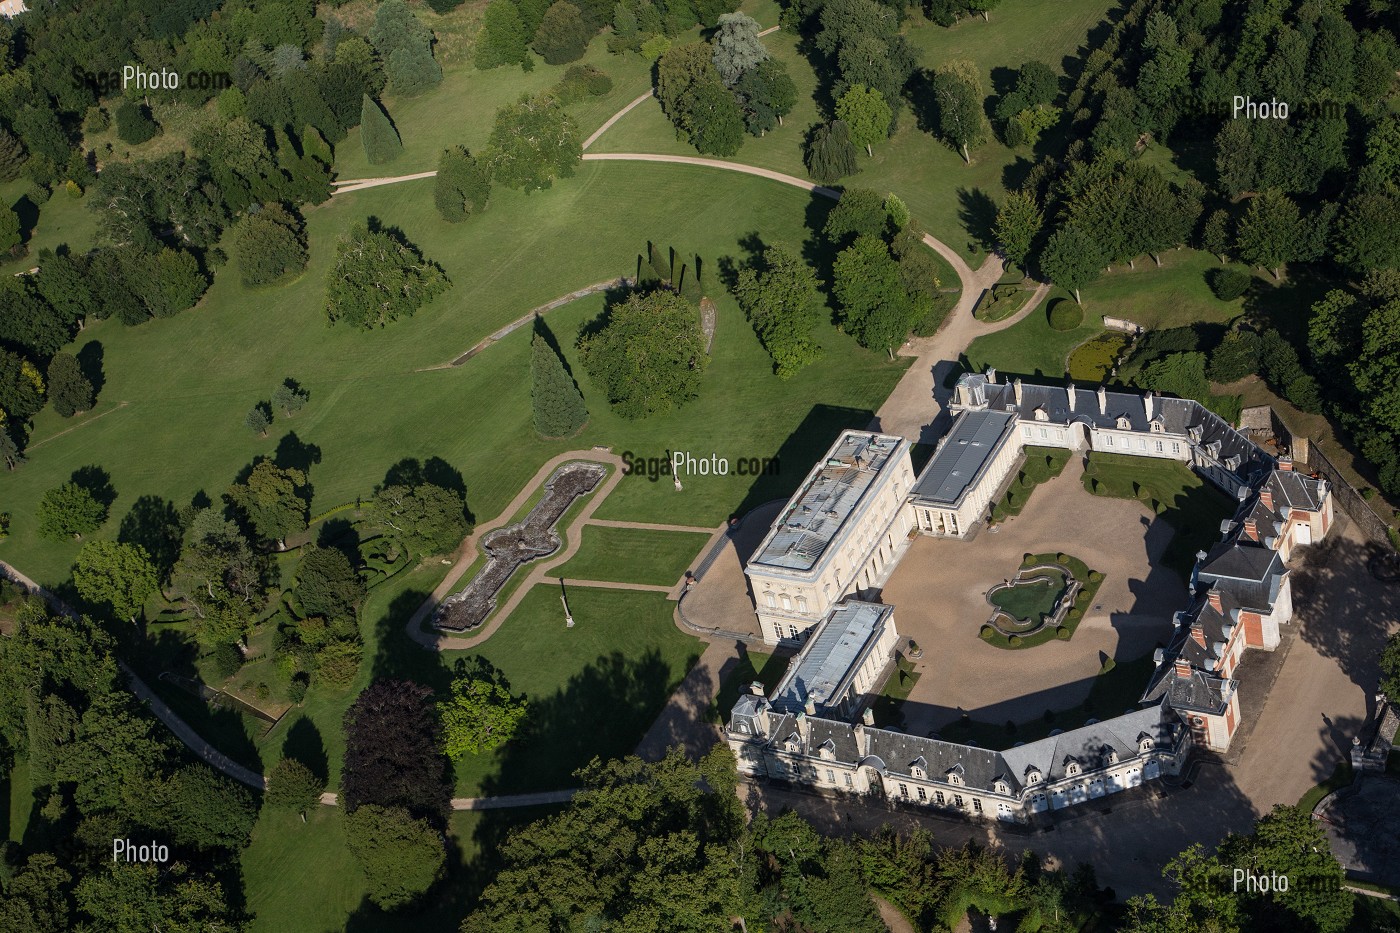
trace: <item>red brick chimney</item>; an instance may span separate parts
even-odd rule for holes
[[[1244,523],[1244,532],[1245,536],[1252,540],[1257,541],[1259,540],[1257,525],[1253,518],[1247,518]]]
[[[1272,492],[1268,485],[1266,485],[1260,489],[1260,500],[1266,508],[1272,511],[1274,507]]]
[[[1206,640],[1203,628],[1198,622],[1192,625],[1190,632],[1191,637],[1196,643],[1202,647],[1206,647]],[[1214,598],[1218,601],[1218,595]]]
[[[1208,594],[1208,603],[1218,612],[1223,612],[1222,602],[1220,592],[1216,589],[1212,588]],[[1201,643],[1205,644],[1202,638]]]
[[[1182,678],[1186,678],[1191,676],[1191,670],[1189,662],[1183,657],[1177,656],[1174,663],[1174,672],[1177,677]]]
[[[1294,465],[1290,456],[1283,456],[1278,459],[1278,469],[1281,471],[1293,471]]]

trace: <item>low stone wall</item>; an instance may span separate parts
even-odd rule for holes
[[[1067,568],[1059,564],[1040,564],[1021,569],[1011,581],[995,585],[988,590],[985,597],[994,610],[987,623],[1007,637],[1015,635],[1023,638],[1048,628],[1054,628],[1063,623],[1082,586]],[[993,594],[1016,585],[1028,583],[1034,577],[1040,577],[1045,570],[1062,575],[1066,587],[1050,613],[1042,617],[1041,624],[1024,630],[1012,631],[1005,628],[998,622],[1002,616],[1018,624],[1022,623],[992,601]]]
[[[1105,315],[1102,319],[1103,325],[1106,329],[1128,333],[1135,336],[1141,333],[1144,328],[1140,325],[1127,319],[1117,318]]]

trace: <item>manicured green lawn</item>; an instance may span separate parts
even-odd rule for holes
[[[566,564],[551,571],[551,575],[566,579],[595,580],[673,586],[696,560],[708,538],[700,533],[661,531],[588,525],[584,527],[581,548]]]
[[[986,226],[1011,177],[1015,185],[1036,157],[1029,149],[1011,151],[994,139],[973,151],[971,165],[964,164],[959,154],[920,128],[920,116],[906,106],[892,140],[875,147],[874,158],[859,154],[860,173],[843,180],[843,184],[897,192],[908,204],[914,216],[931,232],[976,264],[985,256]],[[994,93],[993,79],[1031,59],[1039,59],[1061,72],[1067,58],[1075,58],[1089,49],[1088,34],[1118,4],[1104,0],[1029,0],[999,7],[989,23],[973,17],[950,29],[923,22],[907,30],[910,40],[921,52],[921,64],[930,69],[949,59],[970,59],[979,67],[987,95]],[[825,119],[816,103],[817,82],[809,62],[797,50],[797,37],[785,29],[762,39],[771,53],[785,63],[798,88],[800,102],[783,127],[763,138],[748,138],[734,160],[806,178],[802,157],[802,138],[807,126]],[[655,102],[646,103],[621,120],[600,139],[592,151],[609,152],[636,151],[695,156],[694,148],[676,139],[673,127]]]
[[[916,669],[914,662],[907,658],[902,653],[897,655],[897,662],[882,690],[875,698],[872,705],[876,725],[883,728],[900,725],[903,721],[901,707],[922,675]]]
[[[1208,549],[1218,540],[1220,523],[1234,513],[1236,504],[1184,465],[1175,461],[1100,452],[1090,452],[1083,478],[1085,488],[1093,494],[1121,498],[1137,499],[1172,525],[1176,532],[1163,557],[1163,564],[1178,572],[1183,580],[1188,579],[1198,550]]]
[[[716,697],[712,702],[707,714],[709,721],[721,723],[727,720],[732,709],[741,694],[748,693],[753,682],[763,683],[765,696],[775,689],[787,670],[790,658],[773,655],[767,652],[744,648],[736,666],[725,678]]]
[[[90,324],[75,344],[99,344],[106,378],[95,411],[69,420],[44,410],[36,420],[26,467],[4,478],[13,527],[0,552],[43,583],[62,583],[79,544],[38,539],[34,511],[41,494],[84,466],[99,465],[109,473],[118,498],[99,537],[112,536],[136,497],[155,494],[182,507],[201,491],[215,500],[253,458],[298,449],[312,460],[313,514],[369,494],[391,465],[406,457],[441,458],[464,474],[469,508],[479,518],[495,516],[544,461],[558,452],[601,444],[650,456],[681,448],[702,455],[780,457],[785,466],[778,476],[699,478],[678,496],[668,483],[625,482],[608,502],[605,517],[715,525],[753,496],[760,502],[788,492],[838,429],[867,423],[909,363],[861,350],[831,326],[819,329],[824,358],[786,383],[772,375],[768,357],[719,281],[718,259],[743,254],[738,241],[752,231],[794,243],[806,239],[808,214],[820,223],[830,203],[761,179],[731,176],[683,166],[584,165],[577,177],[535,195],[504,194],[478,219],[455,228],[436,217],[428,183],[409,183],[349,195],[310,212],[312,266],[301,279],[277,291],[249,292],[224,275],[197,309],[131,329],[111,320]],[[572,348],[579,328],[604,307],[601,295],[552,311],[548,319],[588,397],[592,418],[585,432],[565,442],[540,441],[531,428],[528,370],[529,328],[521,329],[459,367],[434,370],[507,322],[560,293],[631,271],[648,238],[701,254],[720,314],[717,342],[699,400],[679,411],[638,422],[622,421],[593,390]],[[367,334],[325,325],[320,307],[336,233],[368,214],[399,227],[454,279],[454,288],[413,318]],[[242,425],[247,409],[289,376],[310,390],[310,404],[292,419],[278,419],[265,440]]]
[[[468,757],[457,764],[457,793],[464,796],[509,794],[574,786],[572,773],[595,756],[606,759],[629,755],[701,652],[702,642],[681,632],[672,620],[673,605],[662,593],[580,588],[567,589],[568,605],[576,624],[566,629],[558,586],[541,585],[534,587],[496,633],[475,651],[444,653],[444,664],[451,665],[472,655],[482,655],[503,672],[513,692],[529,696],[531,725],[524,736],[492,756]]]
[[[1101,315],[1105,313],[1118,313],[1106,307],[1087,307],[1084,321],[1079,327],[1069,331],[1056,331],[1049,326],[1047,312],[1055,301],[1073,301],[1072,297],[1056,287],[1035,311],[1011,327],[977,338],[966,350],[966,360],[972,371],[981,371],[991,365],[1001,373],[1044,379],[1057,380],[1065,374],[1067,356],[1078,345],[1102,332]]]
[[[1162,253],[1160,268],[1148,257],[1137,259],[1135,268],[1116,266],[1082,290],[1087,316],[1097,319],[1105,315],[1131,320],[1149,329],[1183,326],[1199,322],[1224,323],[1245,313],[1247,298],[1225,302],[1215,297],[1209,288],[1207,273],[1222,266],[1215,255],[1192,249],[1181,249]],[[1227,266],[1255,275],[1254,287],[1262,296],[1275,291],[1277,287],[1268,276],[1232,262]]]
[[[38,264],[38,254],[43,248],[56,249],[65,243],[76,253],[86,252],[93,244],[96,227],[96,216],[88,208],[87,197],[75,199],[60,190],[38,209],[36,218],[34,209],[26,199],[22,201],[27,185],[22,179],[0,185],[0,205],[16,210],[20,217],[22,234],[27,236],[28,255],[20,259],[0,263],[0,272],[10,274],[31,268]]]

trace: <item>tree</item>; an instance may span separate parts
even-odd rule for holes
[[[292,379],[287,379],[274,390],[272,401],[273,406],[282,410],[285,416],[290,418],[306,404],[310,396],[308,391],[304,389]]]
[[[938,124],[940,133],[961,152],[966,163],[970,164],[969,147],[985,142],[988,132],[982,102],[985,97],[976,65],[969,61],[959,60],[943,64],[934,72],[933,89],[938,111]]]
[[[148,109],[140,102],[128,99],[118,106],[115,113],[118,138],[131,145],[138,145],[147,141],[154,137],[158,131],[158,127],[150,117]]]
[[[17,933],[60,933],[71,928],[69,894],[73,876],[62,867],[54,856],[45,852],[38,852],[28,857],[23,866],[9,878],[4,894],[0,896],[0,924]]]
[[[765,247],[757,263],[740,271],[734,291],[737,300],[773,361],[776,374],[785,380],[820,357],[821,351],[811,336],[821,317],[824,302],[815,273],[796,253],[782,246]]]
[[[480,671],[473,675],[453,678],[450,698],[438,704],[438,714],[442,723],[445,752],[455,762],[466,756],[493,752],[511,739],[528,713],[528,701],[524,696],[514,697],[504,679],[490,671]]]
[[[439,826],[449,814],[451,788],[441,744],[441,729],[433,709],[431,689],[411,681],[378,679],[365,689],[345,713],[346,746],[340,792],[342,804],[350,814],[364,805],[407,808],[415,817],[431,818]]]
[[[440,83],[442,76],[441,68],[432,56],[432,32],[416,18],[403,0],[383,0],[376,9],[375,21],[369,32],[369,38],[384,64],[386,75],[395,92],[407,96],[417,95]]]
[[[1230,245],[1230,217],[1229,212],[1223,209],[1218,209],[1209,215],[1202,230],[1201,241],[1201,248],[1217,256],[1220,261],[1224,262]]]
[[[636,293],[607,311],[601,327],[580,339],[583,362],[594,382],[605,390],[609,401],[623,418],[633,420],[678,408],[697,397],[701,377],[708,361],[697,309],[674,292],[659,290],[644,294]]]
[[[11,253],[20,245],[22,239],[20,223],[18,216],[9,206],[0,205],[0,254]]]
[[[292,757],[284,757],[274,768],[269,776],[266,801],[269,806],[279,809],[305,811],[318,805],[325,788],[325,781],[299,760]]]
[[[577,433],[588,420],[588,412],[582,394],[552,342],[543,331],[543,323],[537,319],[536,331],[532,343],[531,371],[532,397],[535,430],[540,436],[548,438],[566,437]]]
[[[5,465],[8,470],[13,471],[26,462],[26,457],[10,433],[0,426],[0,459]]]
[[[434,201],[436,208],[443,219],[451,223],[461,222],[486,209],[490,194],[490,175],[489,166],[474,157],[465,147],[458,146],[444,150],[439,160],[437,174],[435,178]]]
[[[851,86],[836,103],[836,116],[848,125],[851,139],[854,144],[865,147],[868,154],[873,156],[873,145],[888,138],[893,114],[881,93],[859,84]]]
[[[548,64],[562,64],[578,60],[583,56],[593,32],[584,21],[579,8],[566,0],[557,0],[546,11],[534,36],[532,47]]]
[[[493,0],[486,8],[483,27],[478,39],[474,59],[476,68],[484,70],[506,65],[523,63],[527,58],[527,37],[517,5],[511,0]]]
[[[8,182],[18,177],[27,157],[24,147],[20,140],[0,124],[0,181]]]
[[[146,601],[158,588],[158,573],[145,549],[139,545],[106,541],[93,541],[85,544],[79,553],[72,571],[74,584],[80,595],[89,602],[107,604],[118,618],[135,623]]]
[[[439,266],[423,258],[415,248],[393,233],[356,223],[337,243],[336,260],[327,281],[326,314],[331,323],[342,321],[364,330],[384,326],[402,316],[411,316],[422,306],[447,289],[450,283]]]
[[[705,42],[693,42],[672,47],[659,57],[656,68],[656,93],[663,110],[677,127],[683,131],[688,108],[688,102],[698,86],[722,83],[713,61],[713,49]]]
[[[193,608],[206,641],[216,644],[228,644],[241,639],[247,627],[266,602],[268,585],[274,570],[268,557],[255,551],[248,539],[235,522],[226,520],[218,509],[206,508],[196,513],[190,521],[181,552],[171,574],[171,593]]]
[[[1337,225],[1335,240],[1335,252],[1337,260],[1359,273],[1382,268],[1400,266],[1400,250],[1391,234],[1391,226],[1400,207],[1400,197],[1389,191],[1363,191],[1348,200]]]
[[[884,241],[874,236],[861,236],[838,255],[833,267],[833,292],[837,300],[843,325],[867,349],[886,351],[893,360],[893,352],[904,340],[913,324],[913,306],[900,278],[898,266]]]
[[[1082,304],[1080,290],[1095,279],[1104,265],[1104,258],[1096,241],[1074,225],[1067,225],[1051,236],[1040,257],[1040,266],[1043,273],[1049,280],[1074,294],[1076,303]]]
[[[241,282],[246,287],[260,287],[280,283],[299,275],[306,269],[308,254],[304,229],[299,217],[278,204],[272,204],[248,213],[234,232],[233,254],[240,271]]]
[[[469,524],[465,515],[465,505],[461,493],[432,484],[425,483],[414,486],[402,485],[388,485],[377,490],[369,508],[369,517],[373,523],[396,534],[402,542],[425,555],[444,552],[456,547],[469,531]]]
[[[747,71],[751,70],[770,57],[759,37],[759,24],[745,13],[734,12],[722,14],[718,19],[718,28],[712,40],[714,48],[712,58],[716,71],[726,87],[733,88]]]
[[[1236,248],[1239,255],[1245,262],[1269,269],[1275,279],[1279,278],[1282,265],[1294,257],[1305,237],[1304,226],[1296,204],[1283,193],[1271,188],[1251,199],[1237,233]]]
[[[733,89],[736,98],[744,112],[746,125],[750,134],[762,136],[776,125],[781,125],[783,117],[790,113],[797,100],[796,87],[782,62],[775,59],[767,59],[754,68],[745,71]]]
[[[346,818],[346,844],[364,871],[371,901],[383,910],[395,910],[413,903],[442,877],[445,863],[445,852],[440,834],[427,821],[415,818],[405,808],[365,805],[349,813]]]
[[[820,183],[829,185],[859,171],[856,162],[856,149],[850,137],[849,128],[844,121],[838,119],[815,128],[809,141],[805,155],[805,162],[809,175]]]
[[[89,490],[72,481],[49,490],[43,495],[37,508],[38,529],[41,536],[52,540],[77,539],[99,528],[106,519],[108,511],[107,506],[97,500]]]
[[[1258,820],[1251,836],[1231,834],[1220,844],[1216,858],[1222,866],[1250,871],[1257,875],[1279,874],[1289,877],[1289,890],[1266,895],[1244,892],[1237,896],[1257,923],[1257,929],[1309,928],[1324,933],[1337,933],[1347,927],[1352,915],[1354,898],[1345,888],[1345,873],[1331,849],[1324,831],[1308,812],[1294,806],[1276,804],[1270,813]]]
[[[308,545],[296,569],[294,583],[296,598],[303,615],[324,617],[329,620],[354,620],[367,591],[365,584],[344,553],[337,548]]]
[[[94,391],[91,383],[84,374],[76,358],[70,353],[56,353],[50,362],[47,374],[49,400],[58,414],[65,417],[90,410],[94,402]]]
[[[371,164],[384,164],[397,159],[403,150],[401,139],[385,111],[366,93],[362,99],[360,119],[360,132],[362,145],[368,160]]]
[[[192,933],[205,930],[237,929],[239,913],[228,902],[219,881],[195,874],[183,863],[151,864],[108,862],[101,867],[85,874],[74,891],[78,906],[87,916],[99,919],[103,928],[119,933],[142,933],[159,930],[169,933]]]
[[[94,292],[93,284],[87,276],[86,262],[66,251],[56,253],[44,247],[39,253],[40,272],[34,277],[39,294],[61,320],[74,324],[81,329],[87,317],[94,314],[101,305]]]
[[[168,830],[176,843],[204,850],[216,848],[239,849],[247,844],[258,814],[257,804],[248,789],[202,762],[195,762],[182,767],[171,776],[168,786],[170,811],[167,816]]]
[[[998,211],[993,230],[994,239],[1005,258],[1024,270],[1033,239],[1038,233],[1043,222],[1043,216],[1033,196],[1023,191],[1011,191]]]
[[[682,125],[691,142],[700,153],[728,157],[734,155],[742,145],[745,129],[743,115],[733,94],[718,82],[707,82],[694,87],[686,102],[685,116]]]
[[[246,415],[244,422],[245,426],[262,437],[268,437],[268,429],[271,423],[271,418],[268,410],[267,403],[260,401],[252,406]]]
[[[258,461],[246,481],[228,487],[227,496],[231,503],[241,511],[256,534],[262,538],[276,543],[279,549],[284,548],[286,535],[306,528],[309,508],[303,491],[306,486],[306,475],[298,469],[278,467],[272,460],[264,458]]]
[[[487,161],[491,167],[493,178],[508,187],[531,191],[550,187],[554,179],[571,177],[583,154],[576,124],[555,98],[544,94],[534,96],[524,95],[514,104],[503,107],[497,112],[487,151]]]
[[[885,239],[890,218],[884,199],[873,189],[852,186],[844,189],[836,206],[828,215],[822,233],[833,247],[844,248],[861,235]]]

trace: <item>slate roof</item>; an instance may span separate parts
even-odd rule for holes
[[[1223,714],[1238,683],[1193,666],[1188,675],[1182,676],[1176,672],[1175,660],[1178,656],[1186,658],[1189,662],[1192,655],[1199,653],[1199,645],[1192,639],[1189,618],[1179,614],[1180,624],[1170,646],[1158,654],[1158,662],[1140,702],[1144,703],[1165,701],[1172,709],[1218,715]]]
[[[1279,553],[1271,547],[1249,543],[1242,533],[1242,529],[1237,529],[1234,533],[1214,546],[1196,571],[1196,577],[1202,583],[1215,585],[1239,607],[1267,612],[1274,603],[1287,570]]]
[[[1274,470],[1266,480],[1265,487],[1270,490],[1276,510],[1286,507],[1316,512],[1320,511],[1327,494],[1326,481],[1294,470]]]
[[[1141,738],[1151,738],[1158,747],[1170,747],[1177,721],[1173,712],[1159,704],[1006,750],[1001,754],[1018,787],[1024,785],[1027,773],[1032,770],[1039,771],[1047,783],[1067,777],[1066,769],[1071,761],[1077,761],[1084,771],[1109,766],[1109,751],[1116,752],[1120,761],[1138,755]]]
[[[843,526],[865,501],[865,493],[888,464],[898,464],[897,452],[907,443],[902,438],[868,432],[846,431],[838,440],[789,502],[781,518],[777,520],[749,564],[805,571],[814,567]]]
[[[1008,413],[985,410],[976,411],[970,410],[960,414],[916,482],[912,494],[921,501],[938,504],[956,505],[987,464],[1010,436],[1014,428],[1014,416]]]
[[[864,729],[866,755],[879,758],[888,772],[910,776],[913,763],[922,756],[925,762],[928,778],[932,780],[946,780],[949,773],[957,769],[964,785],[992,792],[995,779],[1007,780],[1013,788],[1017,787],[1001,752],[879,729]]]
[[[1128,419],[1132,430],[1150,432],[1150,421],[1159,420],[1164,434],[1184,435],[1198,404],[1193,401],[1169,397],[1151,397],[1152,417],[1147,414],[1147,400],[1143,394],[1104,390],[1104,404],[1101,411],[1099,392],[1095,389],[1066,386],[1041,385],[1021,382],[1021,404],[1016,403],[1015,384],[1007,383],[986,385],[984,391],[991,409],[1014,412],[1023,420],[1036,420],[1035,411],[1044,410],[1048,422],[1060,424],[1079,422],[1110,429],[1117,428],[1120,417]],[[1071,391],[1075,400],[1072,409],[1069,402]]]
[[[850,599],[837,606],[817,627],[790,664],[784,677],[772,695],[773,706],[784,712],[796,712],[803,709],[809,696],[821,711],[833,696],[840,696],[888,625],[894,607]]]

